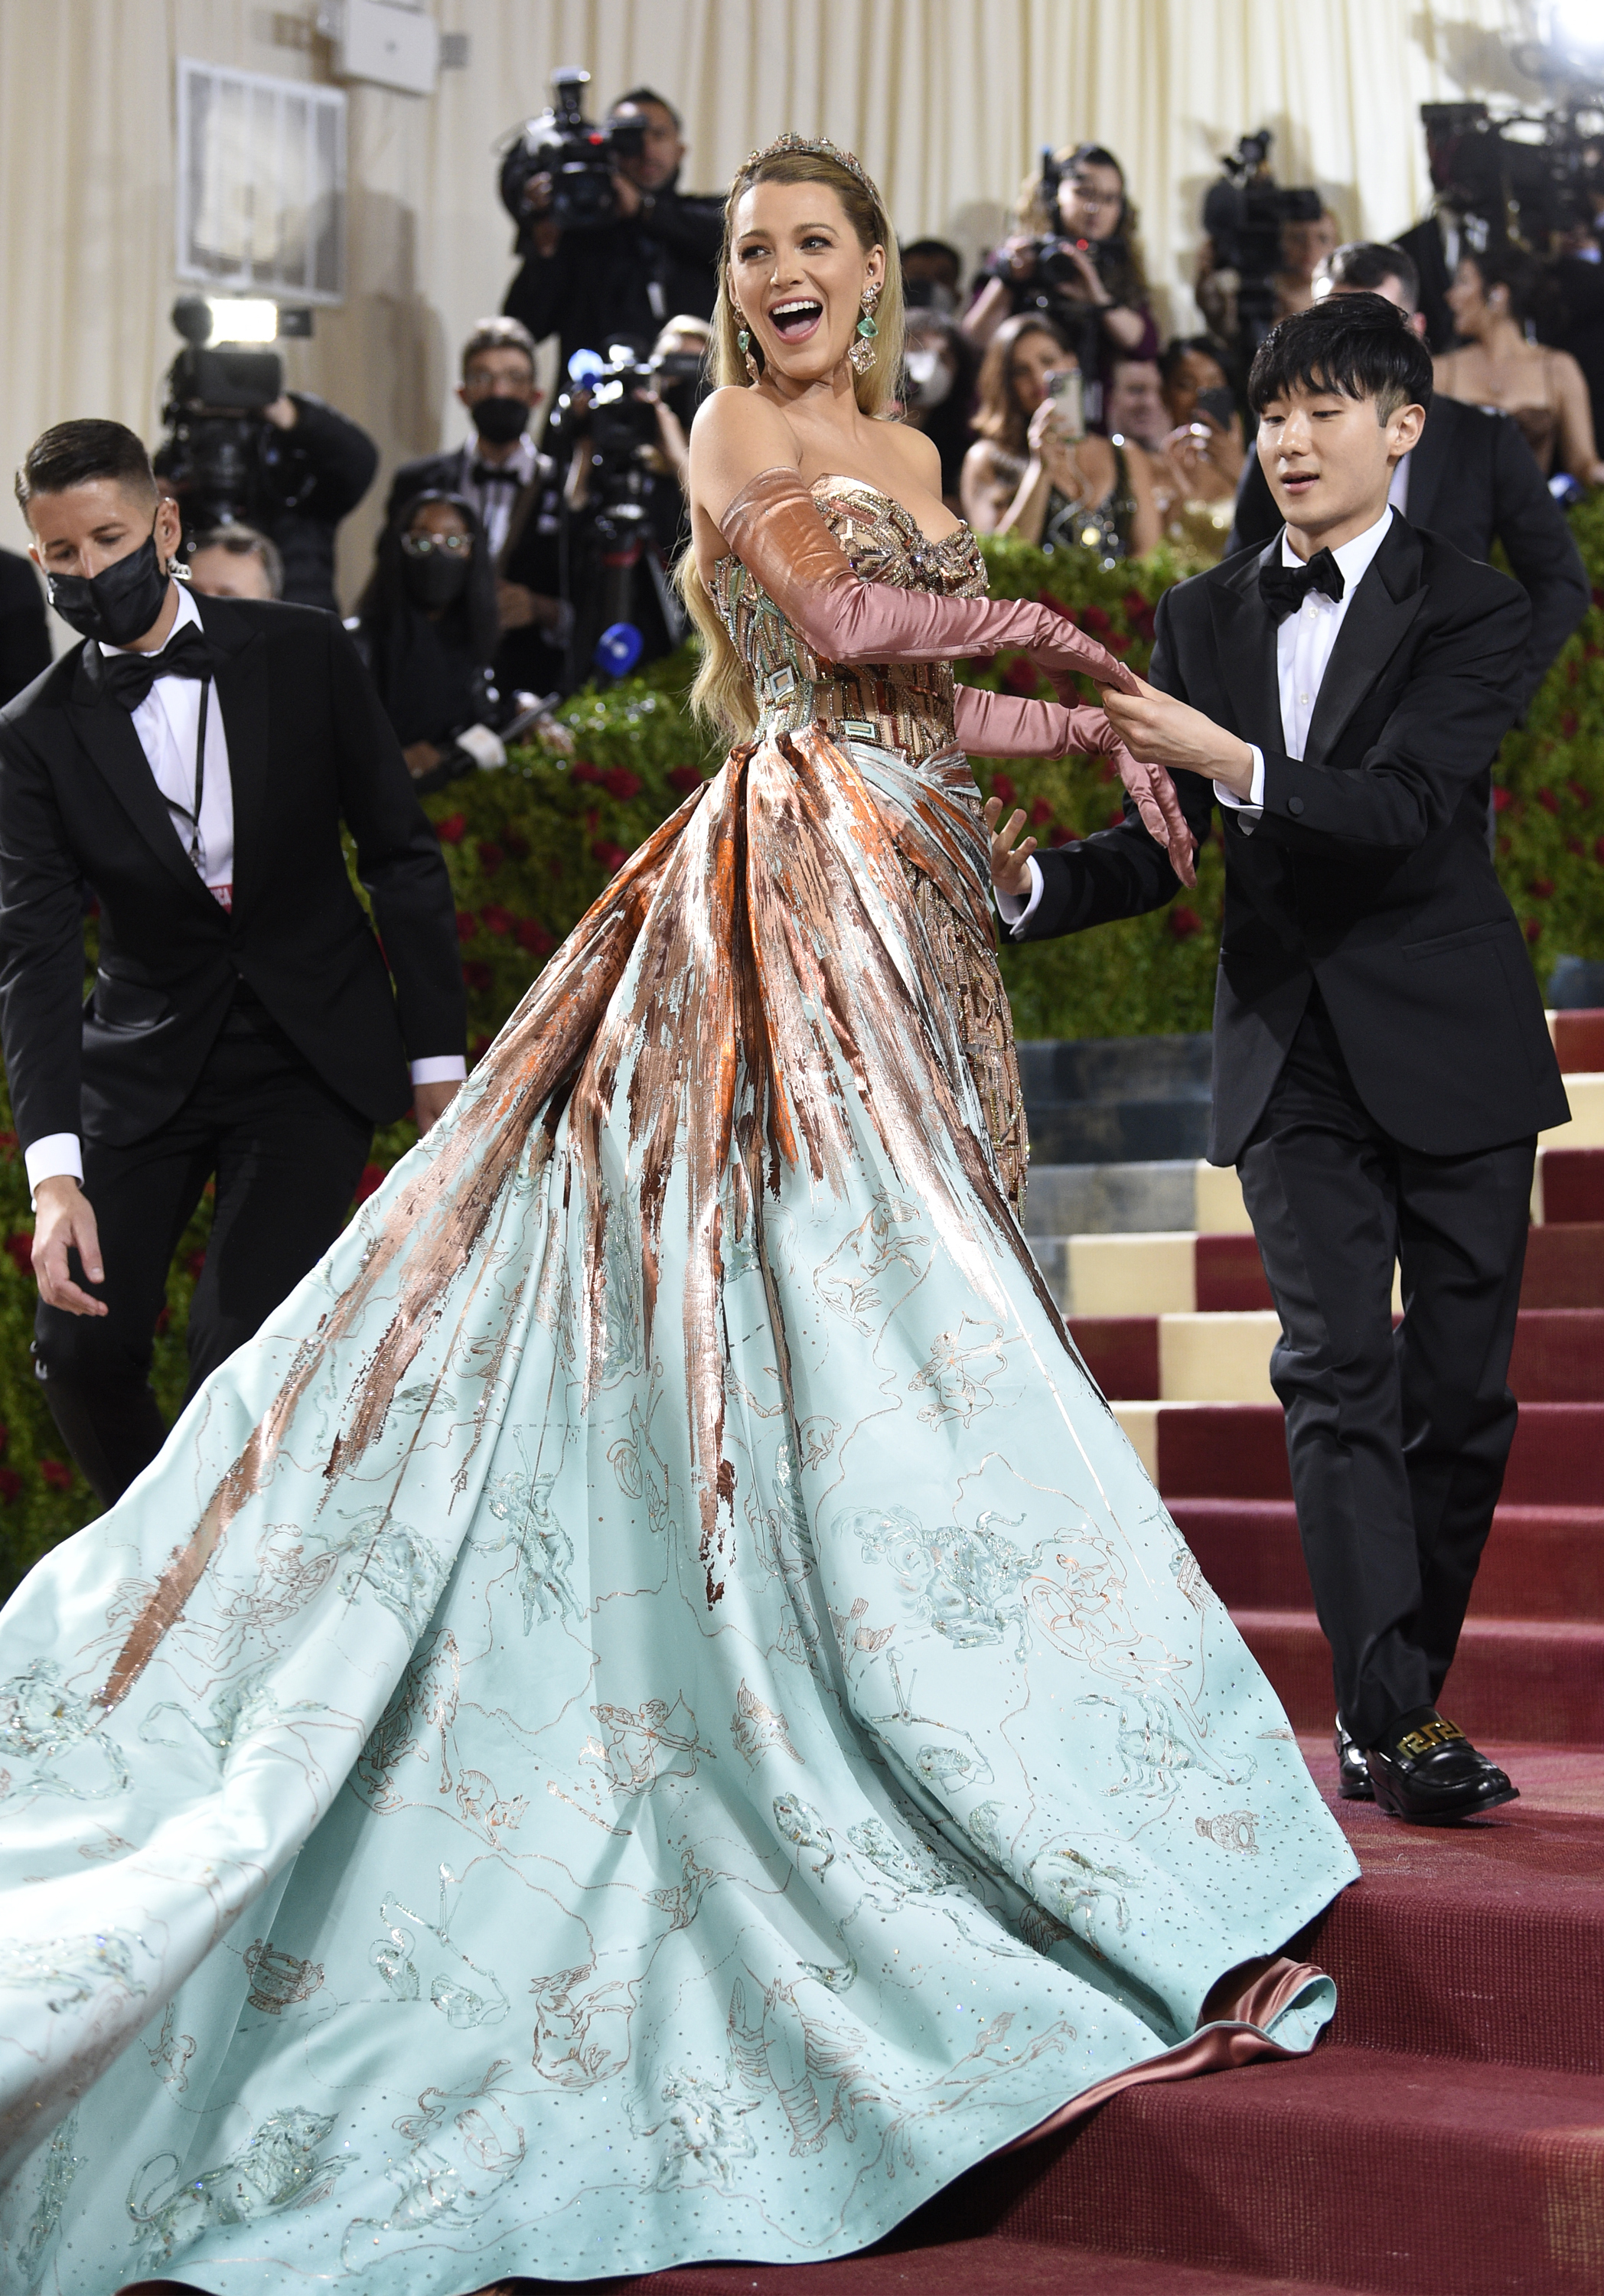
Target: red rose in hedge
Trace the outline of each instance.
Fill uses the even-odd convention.
[[[458,811],[444,818],[436,824],[437,834],[442,842],[454,845],[461,842],[467,827],[466,816]]]
[[[22,1479],[18,1471],[11,1468],[0,1468],[0,1503],[9,1505],[13,1503],[20,1492]]]
[[[493,876],[500,868],[505,857],[503,848],[493,840],[482,840],[478,843],[477,851],[479,865],[487,876]]]
[[[1072,828],[1059,824],[1054,826],[1049,833],[1048,843],[1050,848],[1056,849],[1071,842],[1079,840],[1079,832]]]
[[[1559,801],[1552,791],[1547,788],[1540,788],[1536,794],[1538,803],[1551,815],[1557,815],[1559,811]],[[1569,729],[1574,731],[1574,718]]]
[[[690,794],[704,785],[704,777],[700,768],[692,765],[682,765],[670,770],[667,776],[669,786],[683,796]]]
[[[1495,785],[1493,791],[1494,808],[1496,813],[1502,813],[1512,803],[1512,793],[1506,786]]]
[[[1093,604],[1089,604],[1081,609],[1078,619],[1082,627],[1101,638],[1105,638],[1112,627],[1111,617],[1104,609]]]
[[[456,924],[460,940],[466,941],[473,938],[479,928],[479,921],[473,911],[459,909],[456,913]]]
[[[1011,776],[1004,773],[997,773],[992,778],[991,793],[998,799],[1004,807],[1012,807],[1016,798],[1016,786]]]
[[[56,1490],[66,1491],[71,1488],[73,1472],[70,1467],[53,1458],[43,1457],[37,1461],[39,1473],[46,1484]]]
[[[1015,657],[1010,663],[1002,676],[1002,685],[1004,690],[1024,698],[1031,698],[1036,694],[1040,681],[1038,674],[1027,657],[1022,654]]]
[[[537,919],[525,918],[518,922],[515,936],[519,947],[527,951],[543,956],[547,955],[555,945],[553,936]]]
[[[1525,935],[1530,944],[1535,944],[1541,937],[1543,929],[1541,919],[1533,917],[1526,920],[1524,928]]]
[[[1183,940],[1191,938],[1202,930],[1202,921],[1195,910],[1183,904],[1177,904],[1171,908],[1168,914],[1169,928],[1175,939]]]
[[[1033,827],[1041,827],[1052,821],[1052,805],[1046,798],[1038,796],[1034,801],[1030,808],[1028,819]]]
[[[480,921],[485,931],[497,937],[506,937],[513,931],[515,919],[510,911],[499,904],[488,904],[482,912]]]
[[[1554,881],[1545,876],[1533,880],[1529,889],[1534,898],[1546,901],[1551,898],[1555,890]]]
[[[592,847],[593,857],[611,874],[616,873],[629,858],[628,851],[619,844],[599,839]]]
[[[569,769],[572,781],[593,785],[601,781],[602,775],[595,766],[585,760],[575,760]]]
[[[638,796],[643,785],[638,775],[626,767],[618,767],[608,770],[601,775],[602,784],[613,798],[620,802],[626,802]]]
[[[32,1276],[32,1235],[20,1231],[6,1237],[4,1248],[12,1259],[20,1274],[25,1276]]]

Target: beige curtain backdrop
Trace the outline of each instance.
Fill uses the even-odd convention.
[[[946,235],[974,258],[1002,234],[1015,193],[1044,144],[1094,135],[1120,155],[1140,209],[1150,270],[1174,326],[1194,323],[1190,292],[1201,194],[1239,133],[1268,124],[1281,181],[1318,183],[1349,234],[1389,237],[1422,214],[1429,196],[1417,105],[1489,91],[1539,97],[1510,68],[1503,38],[1532,30],[1526,0],[432,0],[443,29],[468,35],[469,60],[425,100],[359,85],[350,90],[348,296],[343,309],[318,314],[314,341],[287,347],[290,381],[321,393],[370,430],[384,453],[379,483],[341,534],[341,586],[348,602],[361,584],[387,480],[399,461],[462,435],[452,393],[454,350],[479,315],[498,308],[512,271],[510,226],[495,196],[495,144],[543,102],[554,65],[585,64],[598,106],[637,81],[655,85],[683,111],[690,145],[685,188],[716,189],[752,147],[787,127],[829,135],[856,151],[883,187],[900,234]],[[156,439],[163,372],[177,346],[172,332],[175,61],[183,54],[290,78],[329,79],[332,62],[312,0],[0,0],[0,168],[4,169],[5,273],[0,350],[0,460],[8,471],[37,430],[69,414],[110,414]],[[26,540],[8,490],[0,542]]]

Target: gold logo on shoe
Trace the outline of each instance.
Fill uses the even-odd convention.
[[[1397,1752],[1416,1759],[1436,1747],[1465,1740],[1465,1734],[1456,1726],[1440,1717],[1403,1735],[1397,1742]]]

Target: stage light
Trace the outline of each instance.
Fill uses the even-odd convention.
[[[1595,55],[1604,51],[1604,0],[1559,0],[1551,12],[1550,38],[1556,47],[1576,53]]]
[[[275,340],[282,332],[299,331],[282,327],[280,308],[274,301],[264,299],[212,299],[192,293],[179,299],[173,308],[172,322],[176,331],[197,348],[211,345],[268,344]]]

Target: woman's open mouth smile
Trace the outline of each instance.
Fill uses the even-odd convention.
[[[772,307],[766,315],[770,324],[782,341],[789,345],[799,343],[809,338],[822,323],[823,307],[816,299],[791,297]]]

